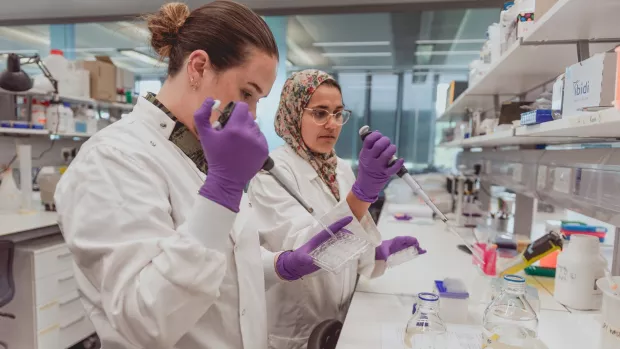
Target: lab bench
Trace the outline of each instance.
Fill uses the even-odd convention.
[[[0,213],[0,239],[15,241],[15,249],[13,261],[13,276],[15,287],[15,294],[11,302],[0,309],[3,312],[15,315],[15,319],[0,317],[0,340],[7,343],[9,349],[57,349],[68,348],[93,334],[94,328],[81,303],[74,275],[71,255],[60,233],[55,212],[37,211],[23,214],[16,213],[10,214]]]
[[[384,275],[376,279],[360,278],[349,309],[338,344],[337,349],[347,349],[382,348],[382,326],[386,324],[401,324],[404,328],[411,315],[411,311],[417,292],[431,292],[434,280],[441,280],[447,277],[460,278],[466,283],[471,294],[480,275],[476,267],[472,266],[472,256],[459,250],[456,246],[464,243],[461,239],[447,230],[441,221],[436,221],[430,224],[415,224],[415,219],[410,222],[400,222],[389,219],[389,201],[381,214],[378,226],[384,240],[403,235],[414,235],[428,252],[414,260],[387,270]],[[599,312],[577,312],[568,309],[556,301],[546,288],[544,278],[527,276],[528,283],[538,289],[540,306],[538,335],[549,349],[598,348],[598,335],[601,325]],[[470,324],[480,324],[481,315],[479,306],[470,305]]]

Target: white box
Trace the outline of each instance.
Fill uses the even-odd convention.
[[[590,107],[611,106],[614,98],[615,88],[616,66],[616,58],[615,53],[601,53],[595,55],[588,59],[567,68],[565,75],[565,83],[563,105],[563,117],[577,116],[584,113],[579,109]]]

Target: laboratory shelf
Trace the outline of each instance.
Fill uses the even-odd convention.
[[[523,40],[527,42],[560,41],[615,39],[620,38],[620,22],[617,17],[620,12],[620,1],[616,0],[560,0],[534,25],[532,32]]]
[[[464,148],[479,147],[492,147],[508,145],[513,145],[515,141],[513,135],[514,137],[514,129],[510,129],[508,130],[500,131],[485,135],[473,137],[462,140],[462,145]]]
[[[462,139],[457,139],[459,140],[454,140],[449,142],[445,142],[438,145],[439,147],[446,148],[457,148],[462,146]]]
[[[60,133],[52,134],[53,136],[62,137],[80,137],[87,138],[92,136],[92,134],[90,134],[79,132],[68,132],[66,133]]]
[[[19,135],[48,135],[50,131],[43,129],[44,130],[38,129],[24,129],[16,128],[0,127],[0,134]]]
[[[620,111],[614,108],[610,108],[601,111],[585,113],[577,116],[565,116],[561,119],[556,120],[536,125],[522,126],[517,128],[515,134],[519,138],[534,137],[543,142],[548,144],[557,143],[564,143],[587,142],[613,140],[620,138]]]

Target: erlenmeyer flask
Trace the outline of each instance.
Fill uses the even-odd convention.
[[[419,293],[417,302],[414,306],[413,314],[407,325],[405,337],[405,344],[410,348],[412,348],[417,336],[428,336],[433,338],[446,332],[446,326],[443,321],[439,316],[439,295],[432,293]]]
[[[538,320],[535,312],[530,304],[525,297],[526,283],[523,277],[515,275],[506,275],[503,279],[503,284],[501,293],[492,301],[485,311],[483,319],[484,334],[489,340],[520,348],[524,348],[530,339],[537,337]]]

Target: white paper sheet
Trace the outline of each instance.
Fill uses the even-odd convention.
[[[411,347],[405,343],[405,328],[400,324],[384,324],[382,328],[382,349],[481,349],[481,333],[482,331],[480,326],[452,325],[448,325],[448,330],[446,334],[439,336],[431,336],[417,335],[413,337]]]

